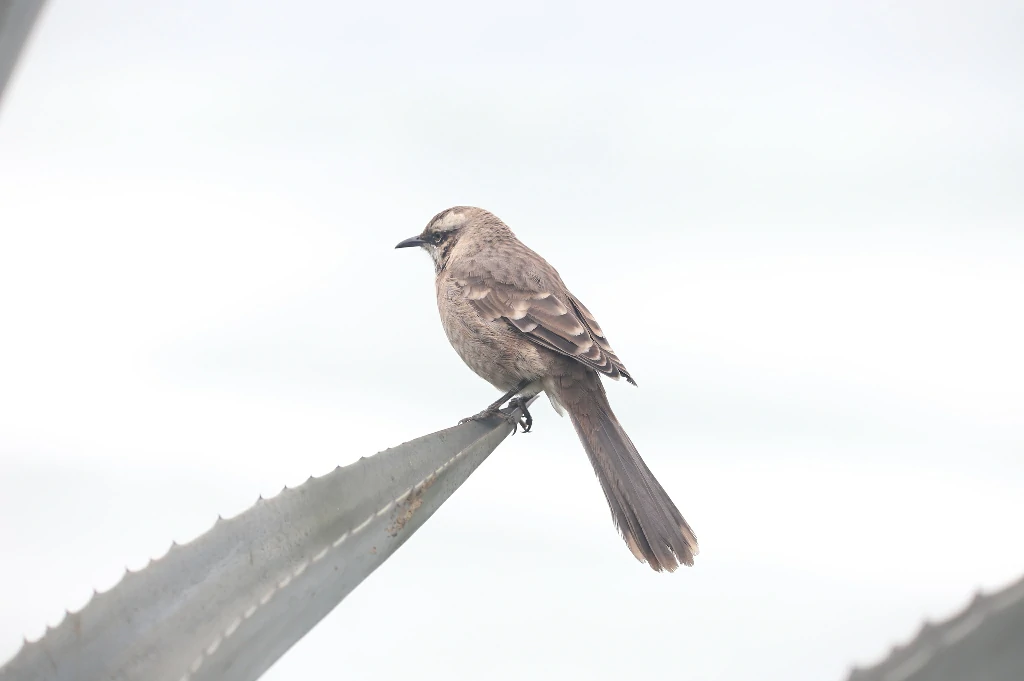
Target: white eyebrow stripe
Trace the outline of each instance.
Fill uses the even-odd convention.
[[[443,216],[439,221],[435,223],[435,226],[444,231],[449,231],[460,226],[465,222],[463,214],[459,211],[450,211]]]

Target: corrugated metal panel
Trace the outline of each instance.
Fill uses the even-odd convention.
[[[357,462],[266,499],[234,518],[219,520],[210,531],[186,545],[178,545],[139,572],[127,573],[117,586],[94,597],[80,612],[72,613],[37,642],[27,643],[0,671],[0,681],[251,681],[257,678],[414,533],[466,479],[514,428],[503,419],[471,422],[424,437]]]
[[[1004,589],[987,596],[979,593],[962,612],[944,623],[937,624],[925,623],[916,637],[906,645],[895,647],[885,660],[870,668],[853,669],[847,681],[1024,681],[1024,578]]]
[[[0,0],[0,103],[2,103],[4,92],[30,33],[44,4],[44,0]]]

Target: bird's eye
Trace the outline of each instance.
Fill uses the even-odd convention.
[[[442,232],[435,232],[431,237],[431,241],[435,244],[439,244],[443,240],[444,236]]]

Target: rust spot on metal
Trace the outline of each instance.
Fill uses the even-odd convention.
[[[393,522],[388,528],[388,532],[391,537],[394,537],[403,530],[405,526],[418,510],[422,504],[422,496],[423,492],[431,487],[436,479],[436,475],[433,474],[426,478],[419,487],[414,489],[401,503],[396,505],[396,514]]]

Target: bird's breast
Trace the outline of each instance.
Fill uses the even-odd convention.
[[[534,380],[544,375],[543,362],[536,346],[514,331],[503,318],[493,320],[484,318],[465,296],[461,288],[456,282],[438,278],[437,301],[442,325],[449,341],[460,357],[475,373],[502,390],[509,390],[526,378]]]

